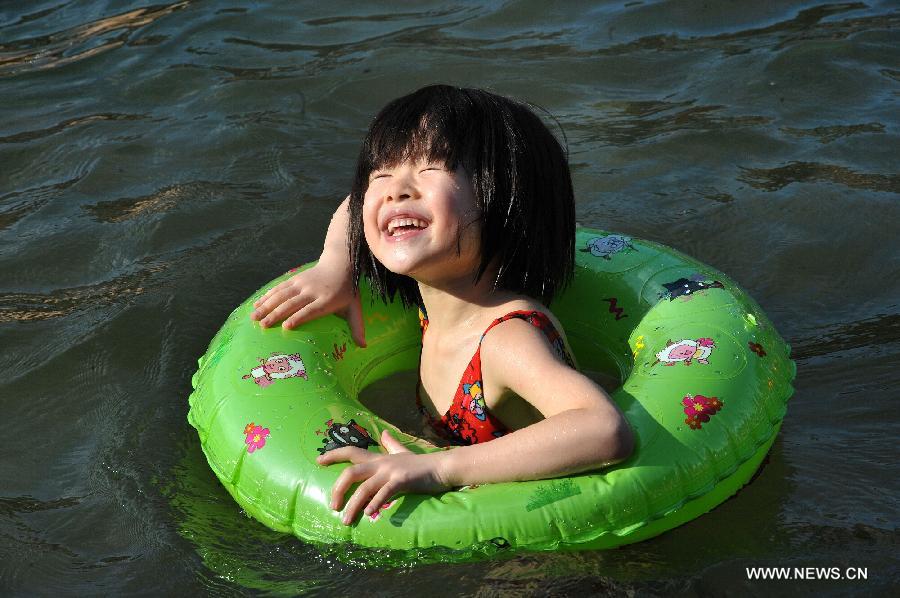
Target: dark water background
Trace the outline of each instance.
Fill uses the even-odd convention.
[[[900,11],[890,2],[741,2],[681,0],[666,2],[441,2],[147,1],[0,0],[0,422],[0,593],[19,595],[326,593],[334,595],[502,595],[612,592],[718,594],[888,593],[900,584],[898,538],[897,368],[900,363],[900,196],[898,108],[900,85]],[[728,273],[756,298],[794,348],[799,374],[783,429],[760,476],[736,497],[702,518],[651,541],[611,551],[530,555],[396,571],[360,566],[352,555],[323,553],[244,517],[208,469],[186,415],[190,376],[207,343],[234,306],[285,268],[316,258],[331,214],[349,187],[357,145],[372,114],[389,99],[433,81],[478,86],[538,103],[557,117],[568,138],[580,223],[667,243]],[[744,566],[866,566],[865,582],[749,582]]]

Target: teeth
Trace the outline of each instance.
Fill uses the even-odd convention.
[[[422,220],[411,218],[395,218],[388,223],[387,227],[387,231],[390,236],[393,236],[396,229],[401,227],[412,226],[418,228],[425,228],[428,224]]]

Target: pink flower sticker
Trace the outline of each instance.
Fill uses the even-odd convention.
[[[702,423],[708,422],[711,416],[717,413],[723,406],[723,402],[716,397],[708,397],[701,395],[692,395],[688,394],[681,400],[684,407],[684,412],[687,417],[684,422],[692,429],[696,430],[702,428]]]
[[[266,444],[266,440],[271,431],[267,428],[264,428],[251,422],[244,429],[245,437],[245,444],[247,444],[247,449],[248,453],[253,453],[255,450],[263,448]]]

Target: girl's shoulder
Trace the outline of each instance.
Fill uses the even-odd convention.
[[[544,415],[553,408],[547,395],[547,385],[551,380],[554,384],[570,381],[580,374],[565,338],[563,329],[554,314],[544,306],[539,304],[517,305],[505,314],[518,314],[494,325],[482,338],[480,350],[481,363],[485,377],[485,387],[494,389],[493,394],[497,396],[519,396],[536,408]]]
[[[509,320],[519,320],[538,329],[542,328],[541,324],[548,322],[560,335],[564,336],[562,324],[547,306],[531,298],[523,297],[505,303],[492,311],[496,314],[491,324],[505,322]],[[520,326],[521,329],[528,329]]]
[[[552,311],[540,302],[527,298],[523,298],[507,302],[497,310],[482,339],[482,351],[507,356],[528,352],[551,353],[569,365],[574,365],[562,325]]]

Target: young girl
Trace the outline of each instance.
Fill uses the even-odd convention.
[[[546,306],[571,277],[574,257],[574,201],[566,156],[558,141],[524,104],[481,90],[432,85],[391,102],[375,117],[361,148],[352,192],[333,217],[319,264],[268,291],[256,304],[253,316],[265,327],[283,319],[286,329],[328,313],[344,313],[356,344],[366,346],[356,282],[366,275],[375,294],[420,306],[423,336],[416,401],[435,429],[458,448],[427,454],[412,454],[385,430],[381,438],[386,455],[348,446],[327,452],[317,460],[321,465],[351,461],[333,486],[331,507],[339,511],[352,484],[360,483],[344,507],[343,522],[350,525],[362,509],[368,515],[402,492],[434,493],[463,485],[548,478],[599,468],[626,459],[632,451],[632,433],[617,407],[595,383],[576,370],[559,323]]]

